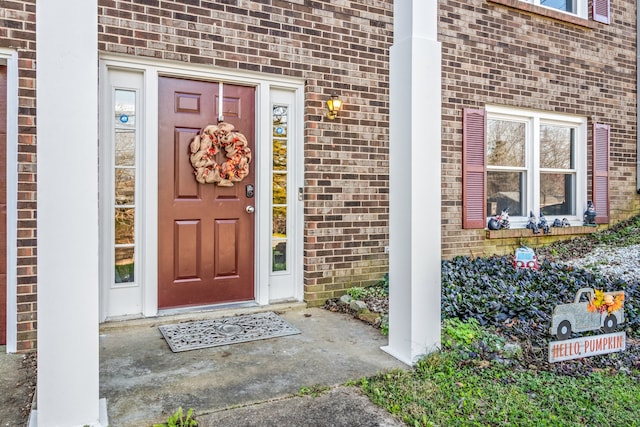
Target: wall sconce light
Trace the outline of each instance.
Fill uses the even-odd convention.
[[[336,118],[338,114],[342,107],[342,100],[339,99],[337,94],[332,94],[330,99],[327,102],[327,110],[328,110],[326,115],[328,119],[332,120]]]

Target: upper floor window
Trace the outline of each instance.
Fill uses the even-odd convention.
[[[528,3],[561,11],[567,13],[575,15],[584,18],[588,18],[588,0],[521,0]]]

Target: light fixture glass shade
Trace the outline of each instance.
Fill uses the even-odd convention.
[[[328,108],[327,117],[332,120],[336,117],[342,106],[342,102],[338,97],[337,95],[332,95],[332,97],[328,100],[327,101],[327,110]]]

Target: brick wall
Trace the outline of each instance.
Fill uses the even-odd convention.
[[[566,15],[514,0],[446,0],[440,2],[439,19],[439,38],[443,47],[443,165],[443,257],[511,252],[523,242],[535,247],[556,237],[511,237],[507,239],[487,239],[485,230],[462,230],[462,108],[494,104],[586,116],[589,122],[588,153],[591,151],[591,122],[611,124],[610,183],[611,217],[613,224],[640,211],[640,200],[636,192],[636,121],[635,2],[631,0],[611,1],[611,26],[588,20],[562,20]]]
[[[345,287],[370,284],[380,279],[389,267],[384,248],[388,243],[388,50],[392,41],[392,0],[293,1],[275,0],[99,0],[99,51],[296,77],[305,79],[305,195],[304,266],[305,298],[314,305],[341,293]],[[511,0],[442,0],[439,11],[439,37],[443,47],[443,180],[443,257],[511,251],[522,239],[486,239],[486,231],[461,229],[462,198],[461,181],[461,113],[464,106],[481,107],[488,103],[577,114],[611,125],[611,216],[614,223],[640,211],[640,203],[635,193],[636,134],[635,119],[635,3],[630,0],[612,2],[612,24],[564,22],[529,5],[526,11],[506,5]],[[18,349],[24,351],[35,348],[36,302],[35,33],[35,1],[3,1],[0,10],[0,45],[19,51],[19,81],[18,286]],[[345,110],[335,122],[323,119],[325,99],[335,90],[345,102]]]
[[[0,47],[15,50],[18,54],[19,94],[18,107],[18,162],[17,167],[18,175],[17,214],[18,218],[17,265],[17,308],[18,316],[17,347],[18,351],[28,351],[36,348],[36,287],[37,278],[36,265],[36,165],[35,126],[36,103],[35,78],[35,0],[0,1]],[[17,166],[9,160],[7,170]]]
[[[325,299],[339,295],[344,288],[371,284],[381,279],[388,268],[388,256],[383,253],[388,241],[388,50],[392,41],[392,0],[319,1],[245,0],[99,0],[99,48],[101,52],[115,53],[301,78],[306,81],[304,115],[305,195],[304,266],[305,298],[313,305],[323,304]],[[325,110],[324,103],[332,92],[337,92],[346,104],[338,120],[329,121],[323,117]]]

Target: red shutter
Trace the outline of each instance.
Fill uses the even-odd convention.
[[[609,156],[610,134],[610,126],[605,124],[594,123],[593,128],[592,177],[593,175],[592,190],[593,201],[596,212],[596,223],[601,224],[609,222]]]
[[[610,0],[592,0],[592,20],[603,23],[608,24],[610,23]]]
[[[486,122],[484,109],[477,109],[465,108],[463,112],[463,221],[463,228],[484,228],[486,224],[486,198],[485,194],[486,166],[485,131]]]

